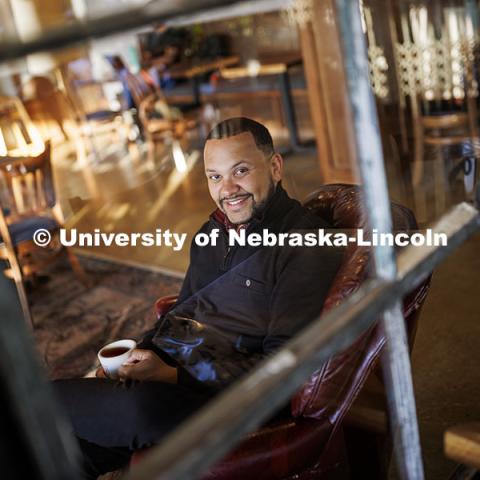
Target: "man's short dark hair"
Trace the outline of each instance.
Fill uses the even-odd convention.
[[[270,157],[274,152],[273,140],[267,128],[259,122],[246,117],[234,117],[225,120],[215,125],[208,135],[206,141],[213,139],[221,139],[231,137],[246,132],[250,132],[254,139],[256,145],[259,150],[263,152],[265,156]]]

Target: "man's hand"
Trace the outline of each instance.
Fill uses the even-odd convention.
[[[118,374],[121,379],[128,379],[142,381],[161,381],[169,383],[177,383],[177,369],[168,365],[162,360],[151,350],[136,349],[131,352],[129,359],[119,368]]]

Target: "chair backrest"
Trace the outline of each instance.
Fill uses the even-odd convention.
[[[124,88],[127,88],[132,97],[136,107],[138,109],[143,100],[154,93],[155,93],[154,88],[145,81],[141,75],[136,75],[126,70],[123,75]]]
[[[75,113],[72,102],[67,98],[64,91],[56,86],[53,81],[46,77],[34,76],[25,82],[22,86],[23,104],[30,118],[39,131],[44,141],[51,139],[60,134],[67,139],[67,137],[64,126],[65,122],[74,122],[75,118]]]
[[[374,326],[366,332],[345,351],[333,357],[318,370],[292,399],[292,414],[296,417],[302,416],[326,420],[333,424],[338,423],[349,409],[372,370],[375,366],[385,343],[385,339],[380,326]],[[304,204],[307,208],[326,219],[334,228],[353,229],[366,227],[366,218],[361,188],[357,186],[341,184],[333,184],[324,186],[310,196]],[[352,246],[345,253],[345,258],[328,294],[323,310],[325,312],[336,306],[357,289],[369,274],[370,254],[368,248]],[[429,279],[404,298],[404,310],[411,346],[415,332],[418,314],[428,291]],[[417,225],[413,214],[408,208],[392,203],[393,229],[406,231],[416,229]]]
[[[49,98],[56,94],[57,90],[58,90],[52,81],[48,77],[36,76],[32,76],[22,87],[23,93],[25,97],[30,98],[36,98],[40,99]]]
[[[36,155],[44,150],[44,142],[40,134],[31,119],[21,100],[17,97],[0,96],[0,156],[5,156],[10,155],[14,156],[27,155]]]
[[[4,211],[8,211],[8,222],[13,222],[23,217],[39,214],[46,210],[54,208],[56,201],[55,190],[50,157],[51,151],[48,140],[45,144],[45,149],[40,155],[33,157],[0,157],[0,179],[5,187],[1,189],[0,206]]]

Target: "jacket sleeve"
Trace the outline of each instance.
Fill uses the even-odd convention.
[[[193,278],[195,275],[195,266],[198,262],[197,258],[201,253],[201,251],[195,243],[194,239],[197,234],[203,232],[207,231],[208,222],[207,221],[195,235],[191,242],[190,247],[190,261],[178,298],[177,303],[181,303],[190,298],[195,292]]]
[[[178,367],[178,384],[189,385],[195,381],[214,389],[221,389],[250,369],[263,358],[262,343],[259,338],[235,336],[215,327],[201,323],[193,319],[171,312],[163,317],[152,340],[154,347],[171,358],[169,363]]]
[[[152,340],[159,327],[163,321],[163,314],[155,323],[152,329],[148,330],[143,336],[141,340],[137,343],[137,348],[146,349],[151,349],[155,350],[155,346],[152,342]],[[190,283],[189,268],[182,284],[181,290],[178,298],[176,304],[181,303],[185,299],[191,297],[190,288]]]
[[[193,291],[191,281],[191,266],[189,266],[189,267],[186,274],[184,279],[182,285],[177,301],[177,303],[181,303],[185,300],[193,295]]]
[[[193,241],[190,247],[190,265],[187,270],[186,274],[184,278],[176,304],[181,303],[193,295],[191,276],[192,255]],[[157,320],[153,328],[146,332],[138,344],[138,348],[149,349],[155,350],[155,346],[152,342],[152,340],[159,327],[163,322],[163,316],[158,320]]]
[[[177,383],[184,386],[205,385],[213,390],[221,390],[229,385],[256,366],[262,360],[267,356],[262,353],[258,353],[246,355],[239,352],[222,361],[218,361],[214,360],[201,362],[191,366],[177,366]]]

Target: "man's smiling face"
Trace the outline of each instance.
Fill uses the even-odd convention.
[[[257,211],[261,210],[272,194],[276,185],[281,179],[283,161],[279,154],[275,154],[270,157],[256,147],[254,138],[250,132],[246,132],[222,139],[211,139],[206,142],[204,153],[205,169],[210,194],[213,200],[233,224],[247,223]]]

